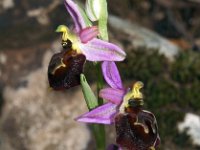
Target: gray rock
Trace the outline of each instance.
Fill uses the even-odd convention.
[[[42,67],[32,72],[28,75],[23,78],[27,83],[25,87],[20,87],[16,89],[12,87],[5,87],[3,93],[4,101],[4,105],[1,116],[0,121],[0,149],[3,150],[82,150],[87,148],[87,145],[90,140],[90,133],[88,129],[85,124],[81,124],[74,121],[74,118],[83,113],[87,111],[85,103],[82,94],[81,89],[77,88],[63,92],[56,92],[48,89],[47,74],[47,68],[50,58],[53,53],[48,50],[45,54]]]
[[[179,47],[170,42],[166,39],[157,34],[156,33],[145,28],[128,21],[124,20],[112,15],[110,15],[109,18],[109,23],[111,26],[119,31],[123,32],[127,34],[129,39],[131,38],[131,42],[133,46],[136,50],[137,49],[141,47],[145,47],[147,49],[158,49],[160,53],[165,55],[165,56],[171,60],[173,60],[175,55],[177,55],[179,51]]]

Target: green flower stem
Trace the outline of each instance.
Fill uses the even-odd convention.
[[[99,30],[100,34],[100,38],[103,40],[108,41],[107,23],[108,14],[107,9],[107,1],[105,0],[101,0],[100,6],[101,4],[100,17],[98,23]],[[95,136],[97,131],[98,137],[96,135],[95,137],[97,145],[97,150],[105,150],[106,148],[105,131],[105,127],[104,125],[94,124],[93,127],[93,131]],[[101,69],[101,63],[97,62],[99,63],[96,63],[96,67],[97,77],[98,78],[97,83],[97,93],[99,96],[99,91],[103,88],[103,84],[104,82]],[[98,106],[102,105],[103,103],[103,99],[98,96]]]
[[[91,126],[93,134],[95,138],[96,142],[96,149],[99,150],[105,150],[106,148],[105,133],[105,126],[100,124],[92,124]]]
[[[103,88],[104,82],[101,69],[101,63],[97,62],[99,63],[96,63],[96,71],[98,80],[97,81],[97,92],[99,95],[100,90]],[[103,99],[98,96],[98,106],[102,105],[103,103]]]
[[[92,124],[91,126],[96,142],[96,146],[97,150],[105,150],[106,146],[105,133],[105,126],[100,124]],[[102,63],[99,62],[95,63],[96,72],[97,76],[97,93],[99,96],[99,91],[103,88],[104,82],[101,69],[101,64]],[[99,106],[103,104],[103,99],[98,96],[98,101],[97,99],[98,105]]]
[[[94,124],[92,128],[95,136],[96,142],[97,150],[105,150],[106,145],[105,136],[105,126],[103,125],[98,124]],[[96,65],[97,79],[98,77],[97,84],[97,92],[99,96],[99,92],[103,87],[104,83],[101,69],[101,63],[98,62]],[[98,96],[98,106],[102,105],[103,103],[103,99]]]

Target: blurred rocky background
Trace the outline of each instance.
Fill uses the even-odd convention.
[[[62,1],[56,0],[43,0],[39,1],[29,0],[0,0],[0,116],[0,150],[91,150],[95,149],[93,137],[90,134],[90,129],[88,125],[77,123],[72,119],[87,110],[83,98],[80,86],[64,92],[56,92],[48,89],[47,74],[47,68],[49,60],[54,53],[60,51],[59,35],[54,32],[57,26],[61,24],[71,25],[72,21],[65,9]],[[161,140],[160,150],[196,150],[200,149],[200,99],[199,91],[200,81],[200,35],[199,0],[108,0],[109,16],[109,35],[111,41],[121,46],[128,53],[127,58],[124,62],[118,64],[122,78],[127,86],[132,86],[133,81],[142,80],[146,84],[144,89],[146,103],[145,108],[154,112],[157,118]],[[91,63],[87,63],[85,70],[86,77],[95,88],[95,77],[94,69]],[[108,127],[108,143],[114,142],[115,133],[112,127]]]

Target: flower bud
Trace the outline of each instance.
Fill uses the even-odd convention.
[[[88,16],[91,21],[95,21],[99,20],[101,11],[101,5],[100,1],[102,0],[86,0],[86,12]]]

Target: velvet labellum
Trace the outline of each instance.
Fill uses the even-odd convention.
[[[86,60],[86,58],[83,54],[79,54],[75,51],[72,48],[71,43],[68,39],[68,41],[63,41],[62,43],[63,47],[63,51],[62,51],[59,53],[54,54],[51,59],[48,68],[48,78],[50,87],[54,89],[55,90],[61,90],[70,88],[76,86],[80,84],[80,75],[83,71],[83,67]]]
[[[140,109],[142,108],[129,106],[129,107],[125,109],[125,113],[120,113],[116,115],[115,120],[116,132],[117,136],[116,141],[119,146],[128,150],[155,150],[155,149],[158,145],[160,141],[159,135],[158,134],[158,130],[157,123],[155,117],[151,112]]]

